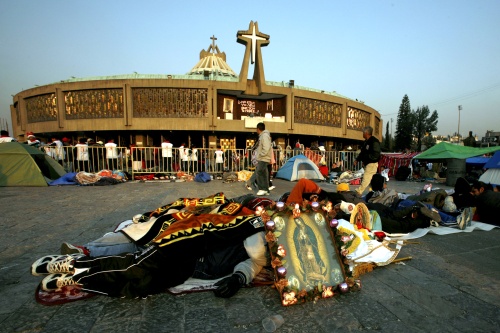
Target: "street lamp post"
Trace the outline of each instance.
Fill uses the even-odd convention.
[[[389,144],[390,142],[389,149],[393,150],[391,149],[392,147],[393,138],[392,133],[392,128],[393,118],[390,119],[391,125],[391,129],[390,140]]]
[[[460,104],[458,107],[458,114],[459,112],[458,119],[458,127],[457,140],[457,144],[459,144],[460,140],[460,111],[462,110],[462,106]]]

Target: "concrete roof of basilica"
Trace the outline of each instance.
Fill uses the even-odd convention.
[[[190,75],[203,74],[207,72],[213,75],[224,76],[239,77],[230,67],[226,62],[226,56],[224,52],[220,52],[219,48],[215,43],[216,38],[212,35],[212,43],[207,50],[202,50],[200,53],[200,59],[197,64],[193,67],[189,73],[186,74]]]

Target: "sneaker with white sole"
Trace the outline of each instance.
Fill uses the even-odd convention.
[[[57,273],[72,273],[74,270],[73,266],[75,259],[82,256],[80,253],[75,255],[70,255],[46,256],[39,259],[32,264],[31,273],[35,276]]]
[[[73,254],[85,254],[84,248],[80,246],[75,246],[69,243],[65,242],[61,244],[60,251],[62,255]]]
[[[255,194],[258,196],[269,195],[269,192],[264,190],[260,190]]]
[[[252,191],[252,188],[247,184],[245,184],[246,189],[250,191]]]
[[[36,276],[47,274],[51,274],[47,271],[47,267],[49,263],[56,259],[60,257],[60,255],[48,255],[50,256],[45,256],[37,260],[32,264],[31,269],[31,274],[35,276]]]
[[[51,291],[58,290],[65,286],[76,285],[80,285],[72,278],[75,277],[71,274],[63,274],[59,273],[57,274],[53,274],[49,275],[42,280],[41,285],[42,290],[47,291]]]
[[[465,213],[465,209],[461,214],[457,216],[457,223],[458,227],[460,230],[464,230],[466,227],[466,222]]]
[[[269,187],[269,191],[271,191],[275,189],[276,187],[274,185]]]

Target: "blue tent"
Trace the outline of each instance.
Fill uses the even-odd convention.
[[[480,176],[479,180],[485,183],[490,183],[494,185],[500,186],[500,151],[497,151],[484,166],[485,169],[487,169],[485,173],[484,174]]]
[[[277,172],[275,177],[292,181],[296,181],[300,179],[304,178],[312,180],[325,180],[318,167],[308,158],[304,155],[300,154],[289,159]]]
[[[488,169],[493,168],[500,168],[500,151],[497,151],[489,160],[484,166],[484,168]]]

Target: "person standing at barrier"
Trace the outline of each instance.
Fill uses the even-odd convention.
[[[224,162],[224,153],[221,146],[219,145],[218,144],[217,149],[214,154],[215,164],[215,171],[217,179],[222,179],[222,175]]]
[[[168,138],[165,138],[161,145],[162,151],[162,171],[169,173],[172,171],[172,151],[173,145],[169,140]]]
[[[109,141],[105,144],[106,152],[107,164],[107,168],[111,170],[117,170],[118,168],[118,159],[119,155],[117,147],[117,144],[115,143],[113,138],[112,138],[108,140]]]
[[[76,151],[76,159],[78,164],[78,168],[80,172],[84,171],[89,172],[89,154],[87,142],[85,138],[79,138],[79,143],[75,145]]]
[[[354,162],[354,166],[356,166],[358,162],[362,162],[364,168],[364,172],[362,182],[360,187],[355,191],[361,196],[370,183],[373,175],[378,172],[378,163],[380,159],[381,155],[381,151],[380,142],[377,138],[373,136],[373,128],[369,126],[363,127],[363,137],[365,140],[362,146],[361,151]]]
[[[256,149],[257,150],[256,155],[257,164],[255,168],[255,178],[258,189],[257,195],[269,195],[269,173],[268,166],[271,162],[273,152],[272,147],[272,143],[271,136],[268,130],[265,129],[265,124],[261,122],[257,124],[257,133],[259,136]]]
[[[62,142],[58,139],[60,138],[52,137],[52,142],[48,145],[53,148],[51,148],[52,155],[50,156],[52,157],[63,167],[65,155]]]
[[[15,142],[17,141],[12,137],[9,136],[9,132],[5,130],[1,130],[0,135],[0,143]]]
[[[188,163],[189,161],[188,150],[189,149],[185,148],[185,144],[184,142],[180,145],[179,150],[179,160],[181,164],[181,170],[186,173],[188,172]]]
[[[198,150],[195,145],[191,145],[189,158],[191,166],[190,169],[193,174],[197,173],[199,171],[198,164]]]
[[[40,141],[37,139],[36,139],[35,135],[31,134],[29,134],[28,137],[28,139],[26,143],[27,144],[32,147],[37,148],[41,147],[40,146]]]

